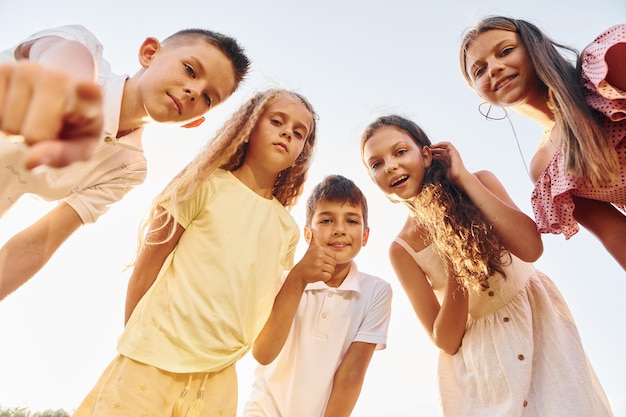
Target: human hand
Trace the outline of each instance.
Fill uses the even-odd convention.
[[[453,182],[458,183],[464,174],[469,174],[463,163],[462,159],[457,149],[449,142],[441,142],[429,146],[434,159],[442,160],[448,168],[448,176]]]
[[[0,65],[0,130],[10,135],[20,135],[29,146],[26,158],[26,166],[30,169],[43,164],[57,167],[65,166],[75,161],[88,159],[99,141],[103,127],[103,101],[101,87],[95,82],[76,79],[57,69],[49,68],[35,62],[25,61]]]
[[[298,277],[305,283],[310,283],[320,281],[326,282],[330,280],[335,270],[336,263],[335,259],[335,255],[333,251],[327,247],[320,244],[318,235],[316,230],[310,228],[311,236],[308,248],[302,259],[293,268],[296,272]]]

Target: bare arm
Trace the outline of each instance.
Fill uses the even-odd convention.
[[[335,268],[334,256],[328,248],[320,246],[317,240],[315,230],[313,230],[311,242],[307,251],[300,262],[293,267],[276,297],[269,318],[254,343],[252,350],[253,355],[260,364],[266,365],[272,362],[280,352],[286,340],[303,293],[308,282],[327,281],[331,278]]]
[[[288,276],[275,299],[273,307],[269,317],[261,332],[255,341],[252,350],[253,356],[261,365],[266,365],[272,362],[280,352],[286,340],[303,293],[306,286],[306,282],[301,280],[294,268]]]
[[[607,250],[626,272],[626,230],[626,216],[614,206],[610,203],[573,196],[575,207],[573,215],[577,221],[600,240]]]
[[[419,320],[437,347],[450,354],[456,353],[461,345],[466,326],[468,311],[468,303],[466,294],[461,285],[452,277],[448,277],[446,289],[441,305],[424,273],[407,251],[394,241],[391,245],[389,254],[392,266]],[[421,239],[408,220],[403,231],[404,236],[414,236],[414,239]]]
[[[448,161],[451,179],[459,185],[490,222],[502,240],[505,247],[512,253],[521,259],[530,262],[537,260],[543,252],[543,244],[535,222],[518,208],[507,193],[502,185],[494,175],[486,170],[473,174],[466,170],[456,149],[451,143],[443,142],[430,147],[433,154]]]
[[[160,270],[169,254],[173,251],[185,229],[171,217],[169,225],[150,235],[156,241],[161,241],[165,239],[172,227],[176,227],[174,233],[171,239],[164,243],[160,244],[148,245],[144,244],[140,251],[128,284],[125,308],[125,324],[127,323],[138,303],[152,285],[156,279]],[[156,230],[156,226],[160,224],[160,220],[156,220],[151,230]]]
[[[29,168],[42,164],[57,166],[64,166],[76,160],[88,159],[100,137],[103,125],[102,91],[96,80],[96,70],[94,58],[89,50],[79,42],[67,40],[50,35],[21,46],[21,53],[28,59],[13,63],[0,64],[0,130],[15,135],[21,135],[30,146],[27,156],[27,164]]]
[[[358,342],[353,342],[350,346],[336,372],[334,377],[332,390],[324,415],[326,417],[346,417],[350,415],[358,399],[368,367],[375,349],[376,345],[372,343]]]
[[[11,238],[0,250],[0,300],[18,288],[33,276],[48,262],[51,257],[67,238],[73,234],[82,224],[81,219],[73,208],[64,202],[62,202],[36,222]]]

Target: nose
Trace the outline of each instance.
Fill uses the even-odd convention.
[[[385,172],[390,173],[397,169],[398,166],[397,163],[387,163],[385,166]]]
[[[189,97],[189,99],[192,103],[196,101],[200,94],[199,93],[196,89],[192,88],[186,88],[185,91],[185,95]]]
[[[335,222],[335,226],[333,229],[333,235],[336,236],[345,234],[344,230],[343,225],[341,222],[337,222],[336,224]]]
[[[498,73],[504,69],[504,65],[501,61],[497,59],[493,59],[489,64],[489,74],[491,78],[492,78],[498,74]]]
[[[287,128],[285,128],[281,133],[281,137],[283,137],[287,139],[287,140],[291,140],[292,139],[292,135],[291,131]]]

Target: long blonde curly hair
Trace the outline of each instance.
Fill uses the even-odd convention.
[[[150,237],[163,230],[177,215],[179,204],[191,198],[197,191],[205,180],[218,168],[233,171],[241,167],[245,159],[248,145],[248,140],[260,117],[267,107],[280,96],[287,95],[300,100],[312,115],[312,126],[303,148],[294,165],[279,173],[272,192],[274,197],[289,210],[294,206],[302,193],[308,170],[311,164],[316,142],[316,122],[317,116],[312,106],[306,98],[296,92],[277,88],[272,88],[255,94],[238,109],[192,161],[178,173],[162,191],[153,200],[147,216],[140,229],[140,240],[138,251],[143,244],[160,244],[168,241],[173,236],[174,228],[168,231],[166,240],[151,240]],[[168,202],[168,209],[164,210],[161,205]]]
[[[442,160],[434,159],[425,171],[421,192],[410,200],[402,201],[409,209],[417,225],[427,231],[427,243],[432,243],[437,252],[443,259],[459,282],[468,290],[477,291],[489,288],[488,278],[496,273],[504,274],[503,266],[507,260],[503,255],[507,253],[499,236],[495,233],[491,224],[461,188],[448,178],[448,167]],[[408,134],[420,148],[431,145],[431,141],[425,133],[416,123],[397,115],[386,115],[378,118],[365,129],[361,139],[361,151],[363,162],[365,144],[379,128],[390,126],[401,130]]]

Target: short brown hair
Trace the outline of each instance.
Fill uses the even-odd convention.
[[[243,49],[235,39],[221,33],[204,29],[192,28],[178,31],[164,39],[162,43],[175,42],[182,38],[189,37],[203,39],[216,47],[225,54],[232,64],[234,69],[236,85],[238,86],[240,82],[244,79],[248,72],[251,64]]]
[[[306,202],[306,225],[310,227],[314,211],[321,201],[327,201],[343,203],[348,203],[362,209],[364,227],[368,227],[368,208],[365,196],[352,180],[340,175],[329,175],[314,187]]]

